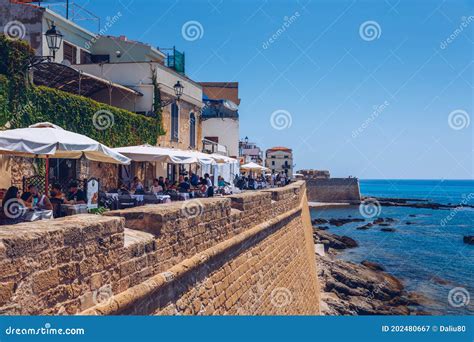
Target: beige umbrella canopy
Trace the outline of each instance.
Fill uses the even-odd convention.
[[[65,130],[60,127],[50,123],[40,123],[24,128],[0,131],[0,153],[4,154],[38,158],[80,159],[83,156],[88,159],[93,161],[120,164],[130,164],[130,159],[108,147],[86,136],[80,134]]]
[[[257,171],[261,172],[265,171],[269,171],[270,169],[260,165],[254,162],[249,162],[249,163],[241,165],[241,170],[250,171]]]
[[[48,163],[49,158],[72,159],[78,159],[83,156],[88,159],[93,161],[126,165],[130,164],[130,159],[106,146],[86,136],[65,130],[49,122],[40,123],[24,128],[0,131],[0,154],[37,158],[46,158]],[[46,180],[46,187],[48,184],[48,174]],[[47,174],[50,168],[46,167]]]

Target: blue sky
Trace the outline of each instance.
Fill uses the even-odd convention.
[[[123,15],[107,32],[113,35],[123,35],[161,47],[175,46],[186,53],[187,75],[197,81],[239,81],[241,99],[240,116],[241,134],[265,148],[277,145],[289,146],[294,149],[296,169],[306,168],[327,169],[335,176],[356,176],[362,178],[427,178],[474,179],[473,140],[474,132],[473,77],[474,6],[467,1],[406,0],[350,1],[308,0],[294,1],[172,1],[148,1],[132,0],[110,1],[83,1],[78,2],[104,20],[120,11]],[[203,27],[197,40],[187,40],[182,31],[183,24],[195,20]]]

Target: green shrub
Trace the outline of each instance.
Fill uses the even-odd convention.
[[[112,147],[142,144],[147,143],[155,145],[159,134],[163,134],[160,121],[155,118],[147,117],[122,109],[98,102],[85,97],[42,86],[37,87],[28,82],[26,68],[33,52],[26,42],[11,40],[0,34],[0,126],[4,126],[6,122],[10,122],[12,128],[26,127],[34,123],[48,121],[65,129],[82,134]],[[107,129],[97,129],[103,126],[94,125],[94,115],[99,111],[104,111],[113,124],[107,125]]]

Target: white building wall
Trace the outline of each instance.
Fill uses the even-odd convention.
[[[202,132],[203,137],[210,136],[217,136],[219,140],[218,143],[227,147],[228,152],[230,157],[237,157],[239,154],[238,143],[239,145],[239,123],[238,119],[226,118],[212,118],[210,119],[206,119],[202,121]]]

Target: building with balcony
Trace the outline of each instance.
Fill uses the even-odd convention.
[[[204,107],[202,113],[202,134],[205,142],[204,147],[208,146],[213,148],[213,152],[221,153],[223,151],[229,156],[235,158],[239,155],[239,118],[238,107],[240,104],[240,100],[238,96],[238,82],[200,82],[203,90],[203,97]]]
[[[249,163],[250,162],[254,162],[260,165],[263,165],[263,152],[260,147],[259,148],[255,142],[249,142],[248,136],[243,140],[239,141],[239,157],[241,164]]]
[[[26,40],[36,52],[38,62],[31,69],[32,78],[34,83],[90,98],[97,101],[146,116],[161,117],[162,134],[158,136],[157,142],[158,146],[186,149],[202,150],[202,137],[201,112],[203,105],[203,94],[201,85],[185,76],[184,54],[174,49],[159,49],[145,43],[129,39],[123,35],[116,37],[107,35],[107,28],[122,19],[120,12],[107,18],[107,24],[99,29],[99,34],[94,33],[47,7],[50,3],[25,0],[0,0],[0,32],[11,32],[18,36],[12,37]],[[61,33],[57,50],[51,51],[45,33],[53,28]],[[156,167],[142,166],[146,170],[153,170],[153,174],[176,175],[177,169],[167,169],[167,164]],[[176,96],[175,86],[178,82],[183,86],[180,101],[172,101]],[[161,103],[169,103],[157,112],[155,104],[158,99],[158,93]],[[152,178],[151,172],[147,178]]]
[[[284,172],[290,179],[293,175],[293,159],[292,150],[288,148],[284,147],[274,147],[266,150],[265,162],[265,166],[270,169],[271,169],[272,173],[279,173]]]

